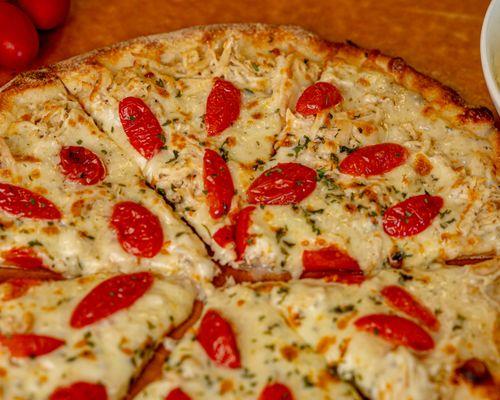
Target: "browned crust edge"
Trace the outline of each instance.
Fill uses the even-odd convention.
[[[378,50],[364,49],[350,42],[344,43],[328,42],[315,34],[297,26],[287,26],[260,24],[216,24],[218,25],[197,26],[168,33],[145,36],[122,42],[77,56],[39,70],[22,73],[2,87],[0,91],[20,92],[29,88],[38,87],[57,79],[57,75],[80,69],[85,65],[92,65],[99,56],[109,56],[125,52],[135,46],[154,46],[161,41],[170,41],[194,39],[209,41],[214,37],[230,34],[239,34],[254,37],[272,37],[276,40],[287,40],[309,47],[323,56],[340,58],[356,66],[383,72],[389,75],[398,83],[408,89],[419,93],[440,116],[452,124],[464,128],[482,136],[493,133],[499,134],[494,125],[493,113],[485,107],[474,107],[467,105],[457,92],[411,67],[401,58],[384,55]],[[500,142],[499,139],[495,139],[497,146]]]

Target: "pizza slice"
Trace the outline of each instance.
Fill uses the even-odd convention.
[[[149,182],[156,187],[214,251],[216,258],[225,264],[236,261],[234,252],[218,245],[213,237],[216,232],[230,222],[230,214],[239,211],[237,192],[247,185],[256,168],[271,157],[274,142],[282,128],[286,110],[297,85],[304,85],[316,79],[320,72],[316,62],[307,68],[309,58],[316,56],[302,41],[294,42],[293,37],[287,30],[277,29],[274,35],[266,28],[255,25],[247,28],[226,26],[182,31],[169,35],[139,39],[123,45],[64,63],[56,67],[56,71],[69,91],[75,95],[104,131],[125,150],[127,154],[141,166]]]
[[[46,282],[21,279],[0,284],[0,372],[0,397],[5,399],[34,400],[90,399],[97,400],[121,399],[126,395],[130,382],[137,374],[166,334],[189,317],[197,293],[189,281],[163,277],[147,272],[136,272],[129,274],[112,275],[100,274],[58,282]]]
[[[257,292],[246,286],[235,286],[213,293],[209,296],[200,320],[177,343],[169,342],[171,353],[164,365],[161,379],[145,387],[135,399],[139,400],[210,399],[258,399],[262,400],[293,399],[361,399],[354,388],[347,383],[341,382],[330,373],[322,356],[318,354],[291,329],[283,317]]]
[[[326,284],[315,280],[304,280],[287,283],[261,284],[260,291],[263,296],[269,296],[270,300],[307,344],[325,356],[330,366],[343,379],[352,381],[371,399],[415,400],[434,399],[497,399],[500,386],[500,360],[497,334],[500,321],[498,309],[498,279],[493,271],[498,267],[491,263],[477,268],[448,268],[433,265],[428,271],[415,270],[410,275],[402,270],[386,270],[359,285]]]
[[[285,126],[276,144],[276,154],[266,163],[259,166],[251,183],[239,191],[248,212],[243,220],[234,224],[237,234],[232,240],[221,241],[220,245],[235,249],[243,266],[257,267],[263,265],[274,271],[290,273],[294,277],[327,277],[332,280],[358,282],[366,276],[388,267],[421,268],[437,260],[443,263],[460,264],[495,256],[499,248],[498,234],[499,216],[497,201],[499,194],[495,171],[497,131],[491,126],[489,130],[478,132],[461,123],[454,123],[438,113],[422,95],[406,88],[389,75],[376,70],[371,66],[357,67],[339,57],[326,63],[317,82],[302,89],[297,101],[287,112]]]
[[[108,271],[130,272],[139,269],[152,269],[172,273],[188,275],[199,281],[211,279],[215,272],[215,266],[208,258],[203,244],[146,183],[138,167],[110,140],[94,124],[81,108],[76,100],[68,95],[64,87],[57,78],[49,73],[40,73],[31,77],[21,78],[0,94],[0,149],[2,156],[0,167],[0,262],[3,266],[28,269],[45,268],[69,276]]]

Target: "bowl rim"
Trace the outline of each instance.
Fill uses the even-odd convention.
[[[487,44],[489,37],[488,32],[491,27],[494,10],[500,14],[500,0],[492,0],[489,5],[484,18],[481,31],[480,42],[480,54],[483,73],[489,93],[497,110],[500,114],[500,83],[497,83],[492,68],[493,59],[490,64],[490,52]]]

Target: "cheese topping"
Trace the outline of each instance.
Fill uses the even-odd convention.
[[[2,148],[5,158],[11,162],[0,165],[0,181],[14,184],[44,195],[57,206],[63,215],[61,221],[47,221],[22,218],[0,211],[0,254],[19,247],[30,247],[43,259],[44,265],[67,276],[75,276],[109,270],[126,272],[145,268],[186,275],[200,281],[211,280],[214,274],[214,266],[207,257],[201,242],[152,189],[147,186],[139,170],[131,160],[94,125],[92,121],[72,98],[68,97],[61,83],[52,86],[30,90],[16,97],[10,112],[0,112],[0,136],[4,138]],[[114,205],[122,201],[133,201],[141,204],[159,218],[164,234],[164,243],[159,253],[152,258],[138,258],[124,251],[117,238],[116,232],[109,226]],[[60,151],[63,146],[83,146],[98,156],[105,166],[106,178],[95,185],[85,186],[65,178],[60,167]]]
[[[466,360],[476,358],[486,363],[492,375],[497,377],[500,371],[499,350],[495,342],[495,326],[498,315],[498,299],[483,288],[498,287],[493,276],[481,276],[466,268],[443,269],[440,265],[428,271],[409,274],[403,271],[387,270],[360,285],[323,284],[311,280],[295,281],[288,284],[276,284],[269,294],[272,304],[279,309],[303,339],[317,351],[325,356],[329,364],[335,368],[343,379],[353,380],[369,398],[389,400],[452,399],[461,390],[453,379],[453,371]],[[435,342],[435,348],[431,351],[417,353],[403,346],[397,346],[373,334],[357,330],[353,321],[363,316],[376,313],[393,314],[412,319],[389,305],[379,292],[388,285],[399,285],[431,310],[439,321],[439,329],[435,332],[429,331]],[[269,285],[263,285],[262,295],[269,293]]]
[[[174,389],[179,387],[193,399],[255,399],[267,384],[277,382],[289,387],[295,399],[360,399],[350,384],[340,382],[327,371],[325,360],[311,349],[286,323],[276,310],[256,292],[244,286],[236,286],[214,293],[209,298],[205,308],[218,311],[231,325],[234,331],[241,358],[241,368],[233,369],[217,366],[210,360],[197,340],[196,335],[204,334],[195,327],[174,347],[163,369],[163,376],[161,380],[146,387],[138,396],[137,400],[162,400]]]
[[[122,399],[127,392],[129,382],[152,353],[165,334],[185,320],[190,314],[195,297],[195,291],[187,281],[156,277],[152,287],[131,306],[93,324],[80,329],[71,328],[69,324],[72,312],[86,294],[110,276],[104,275],[93,275],[78,279],[41,284],[33,287],[24,296],[0,303],[0,332],[4,335],[26,333],[52,337],[65,341],[64,345],[50,353],[33,358],[22,358],[12,357],[7,349],[2,348],[0,355],[0,397],[6,399],[29,400],[46,400],[55,389],[80,381],[105,385],[109,400]],[[9,292],[9,284],[2,284],[0,289],[2,297]]]

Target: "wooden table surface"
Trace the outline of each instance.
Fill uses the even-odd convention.
[[[230,22],[257,22],[300,25],[317,33],[328,39],[338,41],[350,40],[364,47],[377,48],[390,55],[400,56],[416,68],[457,90],[469,103],[486,106],[493,109],[481,70],[479,47],[481,25],[489,0],[312,0],[73,0],[69,19],[63,27],[43,35],[40,56],[31,67],[46,65],[100,47],[141,35],[170,31],[195,25]],[[16,74],[0,69],[0,85]]]

